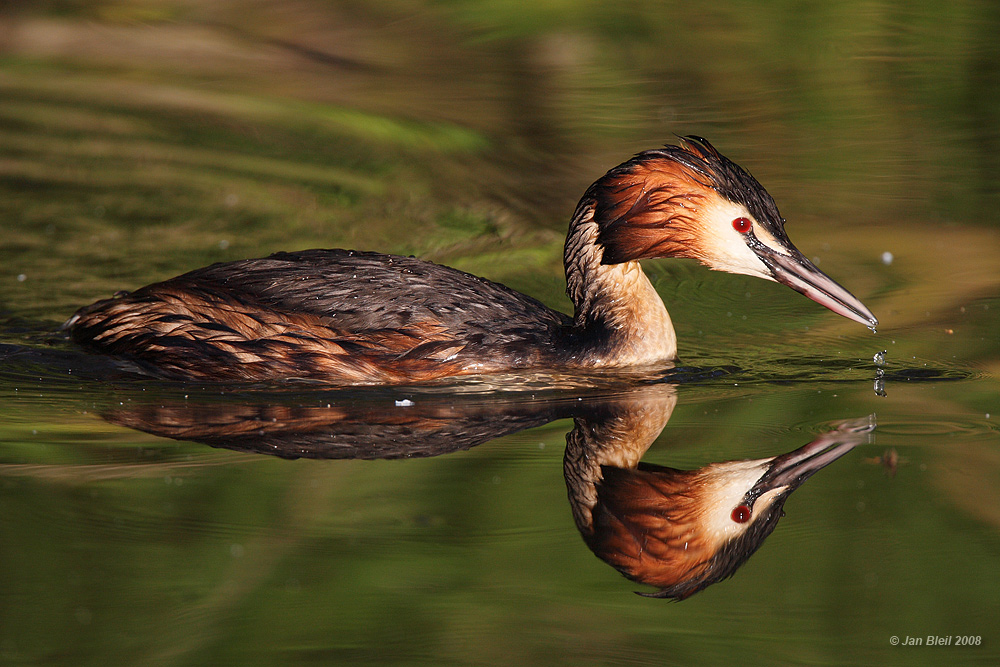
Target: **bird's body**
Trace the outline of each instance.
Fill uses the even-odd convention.
[[[774,201],[750,175],[715,151],[707,141],[688,137],[686,145],[644,152],[610,171],[587,190],[572,219],[564,251],[568,293],[574,305],[573,318],[550,309],[534,299],[503,286],[454,269],[406,257],[344,250],[313,250],[213,265],[80,309],[65,325],[75,341],[93,350],[132,359],[151,372],[180,379],[240,381],[307,379],[349,384],[400,383],[540,367],[573,370],[632,367],[665,363],[676,358],[676,338],[668,312],[638,263],[649,257],[693,257],[717,269],[779,280],[852,319],[874,325],[875,319],[860,302],[816,269],[789,244]],[[790,267],[806,275],[787,278]]]
[[[211,366],[219,380],[251,380],[272,377],[323,379],[334,375],[347,381],[397,383],[411,377],[495,371],[497,351],[515,365],[539,363],[539,350],[557,350],[569,319],[512,290],[453,269],[405,257],[337,250],[313,250],[210,266],[141,289],[125,297],[97,303],[73,325],[74,338],[90,341],[113,354],[129,355],[142,362],[171,369],[172,373],[195,377]],[[503,308],[504,318],[494,319],[495,308]]]

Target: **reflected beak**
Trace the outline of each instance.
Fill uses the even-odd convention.
[[[787,487],[786,492],[791,492],[812,475],[848,452],[857,445],[868,441],[869,435],[876,427],[875,415],[865,418],[841,422],[836,429],[822,435],[812,442],[794,451],[773,459],[768,470],[755,485],[753,491],[763,493],[769,490]]]
[[[761,260],[771,271],[776,281],[788,286],[836,313],[874,329],[878,324],[878,320],[863,303],[835,281],[822,272],[796,249],[792,247],[785,248],[789,254],[784,254],[758,242],[750,246]]]

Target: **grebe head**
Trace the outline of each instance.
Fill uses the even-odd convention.
[[[605,466],[593,515],[593,533],[586,539],[595,553],[631,579],[661,589],[646,596],[683,599],[734,574],[775,529],[787,497],[809,477],[865,440],[875,426],[873,418],[849,421],[791,453],[767,459],[715,463],[697,470],[686,471],[642,464],[635,470]]]
[[[878,320],[863,303],[813,265],[791,243],[784,231],[784,222],[772,197],[751,174],[718,152],[706,139],[691,136],[682,138],[682,144],[643,152],[612,170],[592,186],[588,194],[595,205],[594,220],[599,224],[598,244],[603,248],[603,264],[615,264],[647,258],[676,257],[693,258],[715,270],[751,275],[783,283],[833,311],[874,329]]]

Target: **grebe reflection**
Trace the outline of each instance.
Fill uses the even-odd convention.
[[[563,471],[574,521],[588,548],[631,580],[658,588],[649,596],[683,599],[734,574],[774,530],[786,500],[808,477],[868,439],[875,422],[869,418],[843,422],[792,453],[761,459],[712,463],[696,470],[681,470],[639,462],[671,417],[676,401],[676,389],[672,385],[661,384],[572,398],[558,395],[509,398],[425,396],[388,410],[384,394],[376,400],[312,406],[264,402],[259,395],[251,402],[184,400],[120,406],[105,413],[107,420],[165,437],[202,442],[214,446],[291,458],[340,459],[404,458],[434,456],[469,448],[496,438],[562,418],[572,418],[575,424],[566,437]]]

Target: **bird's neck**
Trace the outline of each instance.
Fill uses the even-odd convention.
[[[657,384],[619,398],[611,398],[602,404],[600,413],[576,418],[573,430],[566,435],[567,444],[564,454],[564,472],[571,508],[579,529],[586,535],[593,532],[593,511],[598,501],[598,486],[602,481],[602,468],[606,466],[634,471],[644,454],[660,434],[670,418],[677,400],[673,385]]]
[[[608,265],[602,264],[603,249],[597,242],[599,227],[593,219],[594,207],[592,203],[582,202],[572,220],[564,251],[568,293],[574,305],[574,323],[584,336],[594,333],[594,339],[601,339],[600,349],[588,356],[594,367],[653,364],[676,359],[676,335],[669,315],[661,299],[637,261]]]

